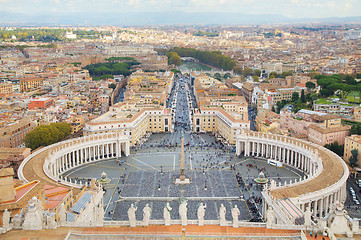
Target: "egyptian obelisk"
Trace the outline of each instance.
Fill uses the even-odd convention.
[[[184,137],[182,132],[181,145],[181,174],[180,179],[181,181],[185,181],[185,167],[184,152]]]

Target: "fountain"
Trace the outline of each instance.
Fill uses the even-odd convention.
[[[109,178],[107,178],[107,174],[104,172],[102,172],[101,177],[102,178],[98,178],[97,181],[97,182],[103,185],[109,184],[111,181],[111,179]]]

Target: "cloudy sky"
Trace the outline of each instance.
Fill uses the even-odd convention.
[[[141,25],[164,24],[260,24],[308,22],[317,22],[317,18],[324,22],[323,18],[337,17],[358,17],[356,21],[361,21],[361,0],[0,0],[0,25],[13,24],[53,24],[104,25]],[[355,18],[346,20],[332,18],[332,22],[355,21]]]
[[[359,16],[361,7],[361,0],[0,0],[0,11],[11,13],[16,13],[39,14],[52,12],[54,15],[66,13],[104,13],[111,12],[115,13],[130,12],[140,12],[179,11],[190,12],[235,12],[251,14],[281,14],[287,17],[297,18],[322,17],[336,17]]]

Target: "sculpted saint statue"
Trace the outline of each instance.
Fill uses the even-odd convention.
[[[135,227],[136,225],[136,218],[135,213],[137,209],[137,207],[136,209],[132,203],[131,206],[128,210],[128,216],[130,227]]]
[[[179,207],[179,214],[181,219],[181,223],[183,226],[187,225],[187,202],[185,201],[181,203]]]
[[[171,218],[170,212],[172,209],[167,201],[165,208],[164,206],[164,209],[163,214],[166,227],[167,226],[171,225],[170,224]]]
[[[239,226],[239,222],[238,217],[240,214],[240,212],[237,206],[236,204],[232,210],[233,226],[234,228],[238,228]]]
[[[152,210],[149,206],[149,204],[145,204],[147,205],[143,208],[143,224],[146,226],[150,225],[149,224],[151,214]]]
[[[199,203],[201,204],[199,205],[197,214],[198,218],[198,224],[199,226],[203,226],[204,224],[204,219],[205,213],[206,203],[204,206],[203,203]]]
[[[219,215],[220,219],[220,226],[226,226],[226,221],[225,217],[226,213],[226,209],[222,203],[220,209],[219,213],[220,217]]]

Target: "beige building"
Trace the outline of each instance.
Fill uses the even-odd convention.
[[[36,76],[29,76],[31,77],[26,77],[20,78],[20,91],[23,92],[29,91],[37,88],[41,86],[42,86],[44,79],[41,78]]]
[[[211,132],[215,133],[226,141],[231,144],[235,144],[235,136],[243,129],[250,129],[250,123],[248,119],[248,104],[244,96],[236,96],[237,92],[235,89],[230,89],[223,83],[215,79],[202,74],[196,77],[195,82],[196,98],[199,108],[194,111],[192,122],[193,131],[198,132]]]
[[[130,144],[133,145],[139,142],[141,138],[145,136],[147,133],[156,132],[168,132],[172,131],[172,117],[171,112],[169,109],[157,107],[151,108],[146,108],[138,107],[134,104],[122,103],[118,103],[110,108],[108,112],[93,120],[85,124],[83,131],[85,136],[113,132],[119,132],[130,137]]]
[[[354,119],[355,121],[360,122],[361,122],[361,108],[357,108],[359,107],[355,108],[354,109],[354,114],[353,112]]]
[[[341,125],[341,119],[339,116],[332,114],[326,114],[328,115],[316,116],[315,117],[318,123],[309,125],[308,130],[308,140],[319,145],[323,146],[327,144],[333,143],[337,141],[339,144],[343,145],[345,137],[349,135],[351,127],[347,125]]]
[[[18,123],[13,123],[15,124],[5,126],[1,128],[0,129],[0,145],[1,147],[10,148],[15,148],[22,147],[23,145],[23,140],[28,132],[29,132],[35,128],[35,124],[31,122],[28,120],[23,120]]]
[[[13,94],[13,84],[9,83],[0,83],[0,95],[6,95]]]
[[[358,159],[357,163],[360,168],[361,164],[361,135],[353,135],[345,137],[344,152],[344,154],[343,159],[347,162],[349,163],[349,160],[351,156],[352,156],[351,151],[355,149],[358,150]]]

